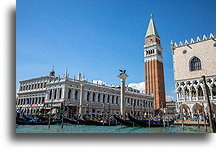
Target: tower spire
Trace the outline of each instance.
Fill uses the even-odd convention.
[[[155,36],[159,37],[159,35],[154,22],[153,18],[153,14],[151,12],[150,16],[150,20],[146,34],[145,38],[149,37],[150,36]]]

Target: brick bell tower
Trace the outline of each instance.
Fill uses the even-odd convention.
[[[164,107],[165,109],[166,105],[165,92],[164,80],[163,61],[162,52],[162,48],[160,42],[160,38],[154,23],[152,13],[150,16],[150,20],[145,38],[144,53],[144,59],[145,79],[145,93],[151,95],[153,94],[154,96],[154,103],[155,113],[157,114],[160,108]]]

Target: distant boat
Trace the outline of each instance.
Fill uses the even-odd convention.
[[[149,120],[139,120],[134,118],[129,115],[131,114],[128,114],[129,119],[136,124],[143,127],[149,127],[150,124],[150,127],[164,127],[164,125],[163,120],[156,121],[152,120],[148,121]],[[165,122],[165,125],[166,127],[169,126],[174,123],[174,120],[170,120],[172,121]]]

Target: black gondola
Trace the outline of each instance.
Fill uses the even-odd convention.
[[[89,125],[103,126],[114,126],[119,125],[117,122],[113,121],[108,122],[102,121],[102,122],[88,119],[84,117],[83,118],[84,120],[89,123]]]
[[[64,117],[63,120],[64,123],[76,124],[80,124],[79,123],[78,121],[73,119],[67,118]]]
[[[134,126],[138,126],[135,124],[130,120],[124,120],[114,115],[114,118],[119,122],[124,125],[132,127]]]
[[[78,119],[78,118],[75,120],[79,122],[79,124],[86,125],[94,125],[92,123],[88,122],[87,121],[83,119]]]
[[[162,120],[158,121],[150,120],[150,122],[147,120],[139,120],[134,118],[129,115],[131,114],[128,114],[129,119],[136,124],[143,127],[149,127],[150,124],[150,127],[164,127],[164,124]],[[172,121],[165,122],[165,125],[166,127],[169,126],[174,123],[174,120],[170,120]]]

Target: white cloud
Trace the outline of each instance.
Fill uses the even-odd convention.
[[[175,101],[176,100],[175,97],[168,95],[166,95],[166,101]]]
[[[132,87],[132,88],[142,91],[140,92],[145,92],[145,82],[142,82],[138,83],[132,83],[128,84],[128,87]]]

